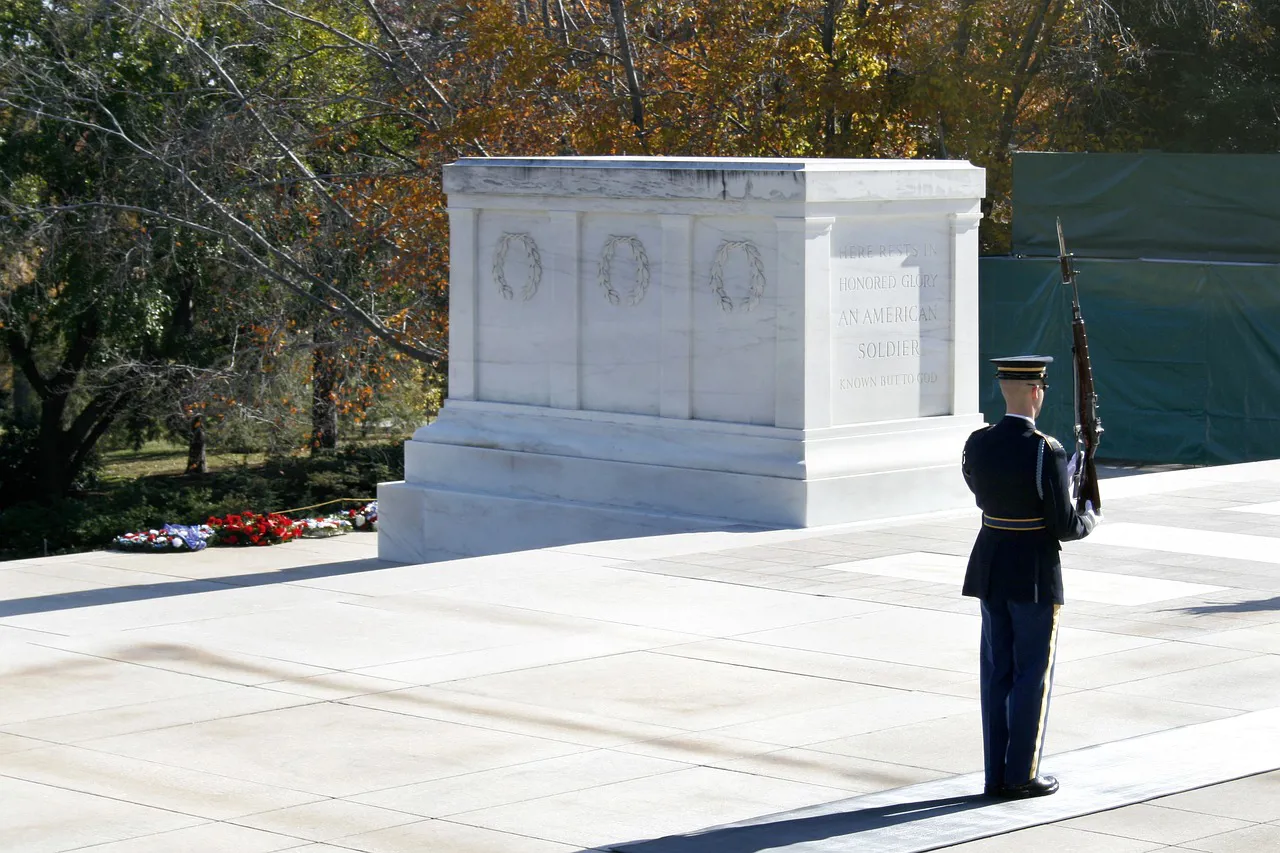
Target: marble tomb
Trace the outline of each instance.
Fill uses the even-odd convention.
[[[959,469],[962,441],[978,425],[978,225],[986,173],[964,161],[609,158],[466,158],[444,168],[451,232],[449,394],[440,416],[406,443],[406,480],[380,485],[380,557],[412,562],[643,535],[744,526],[815,526],[971,506]]]

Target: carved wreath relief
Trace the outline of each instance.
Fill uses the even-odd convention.
[[[710,285],[723,311],[730,313],[736,310],[748,312],[754,309],[763,295],[766,283],[763,260],[758,246],[751,240],[721,241],[711,264]],[[613,262],[619,245],[627,245],[636,264],[635,282],[625,295],[629,306],[638,306],[645,297],[651,281],[650,262],[642,241],[638,237],[630,235],[611,235],[604,241],[597,267],[598,283],[611,305],[622,304],[623,297],[613,285],[612,276]],[[519,243],[529,264],[526,279],[520,291],[522,301],[529,301],[538,293],[542,278],[541,254],[531,234],[506,232],[499,239],[493,258],[493,277],[503,298],[509,300],[515,299],[515,292],[506,279],[505,267],[508,253],[513,243]],[[739,250],[745,255],[749,270],[747,294],[736,298],[727,293],[724,278],[724,266],[731,252]]]
[[[751,240],[737,241],[725,241],[721,242],[711,266],[710,282],[712,290],[719,299],[721,307],[727,314],[737,309],[747,312],[751,311],[758,303],[763,294],[765,283],[764,267],[758,247]],[[745,296],[737,300],[727,294],[724,282],[724,264],[730,252],[740,248],[746,256],[750,270],[748,291]]]
[[[636,282],[627,295],[628,305],[637,306],[644,298],[650,282],[650,274],[649,261],[642,243],[636,236],[621,236],[611,235],[604,244],[598,266],[598,282],[611,305],[618,305],[621,301],[621,295],[612,287],[611,270],[616,247],[620,243],[629,246],[636,265]]]
[[[521,290],[522,301],[529,301],[535,296],[541,283],[542,269],[540,254],[535,241],[529,233],[504,233],[498,243],[493,260],[493,276],[503,298],[509,300],[514,299],[514,291],[506,280],[505,263],[510,245],[514,242],[521,243],[528,261],[528,274],[524,285]]]

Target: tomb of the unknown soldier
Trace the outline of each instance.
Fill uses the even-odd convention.
[[[382,558],[417,561],[672,532],[760,527],[807,527],[972,505],[959,472],[958,446],[979,425],[977,233],[985,172],[962,161],[616,158],[465,158],[445,168],[451,235],[449,390],[441,415],[406,443],[405,480],[379,488]]]

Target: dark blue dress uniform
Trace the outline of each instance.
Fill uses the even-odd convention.
[[[980,599],[982,618],[980,678],[984,743],[986,792],[995,794],[1035,779],[1038,772],[1048,712],[1060,606],[1064,602],[1059,553],[1061,541],[1081,539],[1091,531],[1094,518],[1076,513],[1069,491],[1066,452],[1058,441],[1036,430],[1030,418],[1008,414],[997,423],[974,432],[966,442],[962,465],[964,477],[983,513],[983,523],[969,560],[962,593]],[[1049,357],[1027,357],[997,360],[999,378],[1043,380]]]

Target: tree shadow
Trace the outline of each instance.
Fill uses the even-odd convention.
[[[1272,598],[1230,603],[1199,605],[1177,609],[1176,612],[1194,615],[1204,615],[1257,612],[1280,611],[1280,596],[1273,596]]]
[[[184,579],[153,583],[99,588],[5,600],[0,600],[0,617],[7,617],[169,597],[251,586],[301,581],[396,567],[404,564],[373,558],[367,558],[203,579]]]
[[[718,828],[691,835],[678,835],[643,841],[604,846],[596,849],[626,853],[753,853],[783,848],[800,843],[848,836],[851,851],[857,849],[856,835],[902,824],[970,810],[998,802],[980,794],[970,795],[877,806],[845,812],[787,819],[749,825]]]

